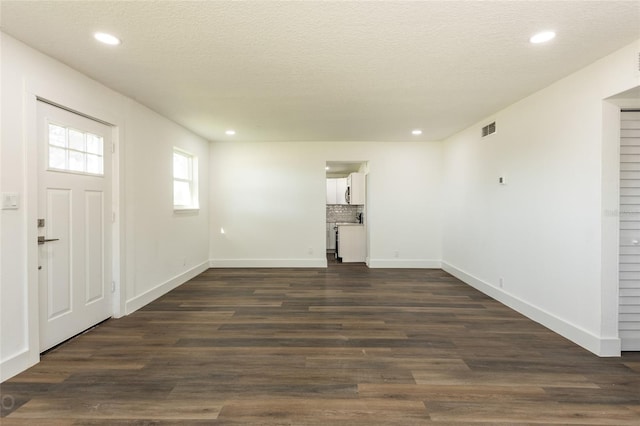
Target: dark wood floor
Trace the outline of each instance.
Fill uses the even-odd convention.
[[[109,321],[45,355],[41,363],[2,385],[3,424],[252,424],[304,425],[311,424],[499,424],[640,424],[640,353],[628,353],[620,358],[599,358],[438,270],[400,270],[368,269],[362,265],[331,264],[327,269],[211,269],[129,317]]]

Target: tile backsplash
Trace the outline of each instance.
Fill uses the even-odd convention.
[[[336,222],[358,222],[357,218],[357,214],[363,212],[365,206],[359,205],[326,205],[326,221],[331,223]]]

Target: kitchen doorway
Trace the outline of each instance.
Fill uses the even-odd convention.
[[[347,263],[366,263],[368,242],[367,233],[367,190],[366,186],[368,171],[368,161],[347,162],[343,161],[327,161],[325,166],[326,184],[326,250],[328,262]]]

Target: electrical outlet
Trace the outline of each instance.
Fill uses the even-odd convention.
[[[314,251],[312,247],[308,247],[308,254],[311,255],[312,255]]]
[[[499,287],[502,288],[503,288],[504,284],[504,280],[503,277],[499,277]]]
[[[394,251],[394,257],[397,258],[399,257],[399,251],[395,250],[397,251]]]

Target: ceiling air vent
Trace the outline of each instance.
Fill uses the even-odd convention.
[[[482,137],[485,137],[492,134],[496,132],[496,124],[497,123],[493,122],[487,125],[482,128]]]

